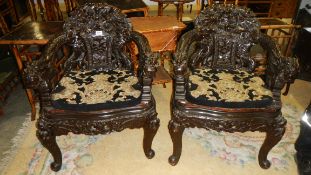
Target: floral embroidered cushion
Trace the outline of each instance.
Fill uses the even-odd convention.
[[[209,69],[195,69],[189,77],[189,82],[187,88],[186,96],[187,100],[193,103],[197,104],[210,106],[214,107],[237,108],[254,108],[265,107],[271,104],[273,100],[272,96],[272,92],[264,87],[264,83],[262,79],[254,74],[239,70],[231,70]]]
[[[124,70],[108,70],[104,71],[74,71],[69,73],[62,78],[52,93],[52,104],[55,108],[62,109],[86,111],[106,109],[112,109],[117,108],[137,105],[140,101],[141,97],[141,87],[137,77],[133,75],[132,71]]]

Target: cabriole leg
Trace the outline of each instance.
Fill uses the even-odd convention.
[[[151,120],[147,120],[143,129],[144,129],[144,133],[143,146],[144,152],[146,156],[146,157],[150,159],[154,157],[155,153],[153,149],[152,151],[152,147],[151,149],[153,139],[156,134],[159,127],[160,120],[155,115]]]
[[[40,123],[40,119],[38,122],[38,128],[36,133],[37,137],[41,143],[51,154],[53,156],[54,162],[52,162],[50,166],[53,171],[58,171],[61,169],[62,163],[62,155],[59,146],[58,146],[56,141],[56,137],[53,133],[49,128],[44,127],[44,124]]]
[[[263,144],[260,149],[258,157],[260,167],[264,169],[268,169],[271,165],[270,161],[267,158],[267,156],[270,150],[280,141],[283,136],[285,132],[285,129],[286,121],[282,116],[281,114],[275,119],[276,121],[277,122],[272,125],[268,126],[268,131],[267,129],[266,137]]]
[[[168,127],[169,131],[173,144],[173,153],[169,158],[169,160],[168,160],[171,165],[174,166],[177,164],[181,155],[182,147],[182,137],[184,129],[185,128],[173,120],[172,119],[169,123]]]

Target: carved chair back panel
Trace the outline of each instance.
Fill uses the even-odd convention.
[[[259,37],[259,23],[256,19],[254,14],[248,9],[234,6],[235,5],[217,5],[215,4],[201,12],[195,22],[195,30],[196,36],[194,53],[189,59],[190,67],[195,67],[200,66],[212,68],[235,69],[245,69],[250,71],[254,69],[254,62],[249,55],[250,49],[257,41]]]
[[[64,25],[64,33],[70,41],[72,49],[72,54],[71,59],[67,59],[71,63],[65,63],[75,65],[80,69],[86,70],[97,69],[105,69],[126,68],[131,69],[132,65],[130,60],[130,56],[126,51],[126,46],[129,41],[132,30],[132,26],[124,14],[122,14],[120,10],[106,4],[98,3],[88,3],[72,12],[70,17]]]

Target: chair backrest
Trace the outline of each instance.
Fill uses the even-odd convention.
[[[131,69],[132,65],[129,54],[126,51],[126,47],[131,37],[132,27],[125,15],[121,13],[121,11],[109,5],[100,3],[86,3],[71,13],[71,17],[64,23],[64,31],[67,38],[71,39],[71,45],[73,48],[73,59],[69,59],[67,64],[77,64],[80,69],[88,70],[93,69],[105,69],[126,68]]]
[[[225,5],[215,4],[202,11],[195,21],[195,32],[198,37],[194,56],[190,60],[190,66],[195,67],[199,65],[205,67],[213,68],[236,69],[240,69],[244,68],[247,70],[253,70],[255,65],[249,54],[251,48],[259,38],[259,23],[256,19],[254,14],[250,10],[246,8],[233,5]]]

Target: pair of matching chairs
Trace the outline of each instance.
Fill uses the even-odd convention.
[[[143,149],[147,158],[152,158],[155,154],[151,147],[153,139],[159,127],[155,101],[151,93],[152,78],[156,69],[156,56],[152,53],[147,40],[144,36],[132,30],[131,25],[123,14],[117,9],[106,4],[96,3],[87,3],[74,11],[64,25],[64,32],[50,41],[41,59],[32,62],[25,70],[24,78],[27,86],[34,89],[39,96],[40,106],[40,116],[37,122],[37,136],[44,147],[48,149],[55,161],[51,163],[52,170],[56,171],[60,170],[62,163],[61,151],[56,142],[56,136],[65,135],[69,133],[93,135],[98,134],[107,134],[111,132],[119,132],[127,128],[144,128]],[[195,21],[195,29],[184,34],[179,41],[174,59],[174,75],[173,92],[171,102],[172,118],[169,124],[169,130],[173,143],[173,153],[168,160],[172,165],[176,165],[181,155],[182,139],[182,133],[186,127],[198,127],[220,131],[236,132],[255,131],[267,132],[267,136],[259,153],[259,163],[262,168],[267,168],[271,165],[267,159],[268,151],[280,140],[284,133],[286,121],[281,114],[280,91],[286,82],[293,78],[296,70],[296,59],[281,57],[276,45],[269,37],[259,32],[259,24],[251,11],[233,6],[211,6],[201,13]],[[250,48],[258,42],[267,50],[269,63],[264,81],[251,72],[254,68],[254,62],[249,55]],[[135,43],[138,49],[138,70],[134,72],[134,66],[131,60],[133,56],[130,48]]]

